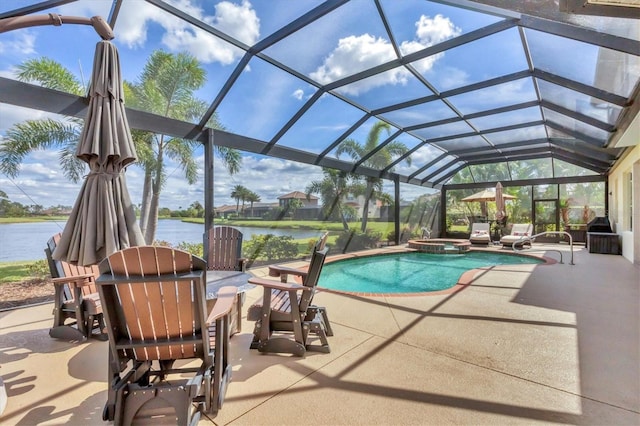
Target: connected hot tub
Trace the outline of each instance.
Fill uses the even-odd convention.
[[[437,238],[433,239],[426,239],[408,240],[408,247],[425,253],[442,254],[460,254],[466,252],[470,249],[471,244],[468,240],[458,239],[450,239]]]

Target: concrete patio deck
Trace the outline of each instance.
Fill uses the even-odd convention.
[[[478,424],[540,424],[639,425],[640,417],[640,269],[619,256],[588,253],[584,247],[576,247],[575,266],[569,265],[567,245],[542,246],[534,243],[534,248],[563,249],[565,264],[501,266],[477,272],[472,283],[457,293],[411,297],[368,297],[318,292],[315,303],[326,306],[336,335],[330,338],[331,354],[307,354],[306,358],[261,354],[249,348],[253,323],[244,323],[243,332],[232,339],[233,376],[222,411],[213,419],[203,418],[201,424],[233,425]],[[0,372],[8,392],[8,403],[0,424],[13,425],[59,424],[102,425],[101,413],[106,397],[107,342],[94,341],[78,344],[55,341],[47,333],[52,321],[51,304],[0,312]],[[260,287],[248,292],[245,308],[261,295]],[[548,252],[547,256],[558,260],[558,253]],[[265,275],[264,269],[251,272]]]

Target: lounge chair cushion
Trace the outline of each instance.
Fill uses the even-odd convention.
[[[500,241],[503,246],[511,246],[514,242],[518,241],[524,237],[531,236],[533,229],[533,224],[514,224],[512,227],[511,234],[503,236]],[[531,244],[527,240],[526,244]]]
[[[490,227],[490,223],[473,223],[470,236],[469,241],[474,244],[488,244],[491,242]]]

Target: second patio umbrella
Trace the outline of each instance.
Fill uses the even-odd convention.
[[[135,211],[131,202],[125,179],[125,167],[136,160],[136,154],[125,112],[119,57],[116,47],[108,41],[99,41],[96,47],[91,82],[89,108],[77,150],[77,156],[88,163],[91,172],[87,175],[53,256],[55,259],[64,260],[82,265],[89,265],[97,263],[113,252],[132,246],[144,245],[144,239],[136,220]]]
[[[496,185],[495,193],[496,211],[495,219],[499,222],[502,222],[506,215],[505,208],[505,196],[503,193],[503,189],[502,185],[499,181]]]
[[[482,212],[483,216],[486,216],[486,202],[491,201],[497,201],[497,191],[493,191],[489,189],[485,189],[485,190],[478,192],[466,197],[461,199],[461,201],[466,202],[480,202],[483,207],[483,211]],[[517,197],[506,194],[502,194],[502,207],[504,211],[504,200],[510,199],[514,199]]]

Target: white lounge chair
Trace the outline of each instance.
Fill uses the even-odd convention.
[[[528,237],[532,236],[533,228],[533,224],[513,224],[511,234],[503,236],[500,240],[500,243],[505,247],[512,247],[513,243],[519,241],[523,239],[523,237]],[[531,240],[527,239],[523,241],[523,244],[531,245]]]
[[[491,242],[490,227],[490,223],[473,223],[472,225],[471,234],[469,240],[472,244],[478,244],[489,245]]]

